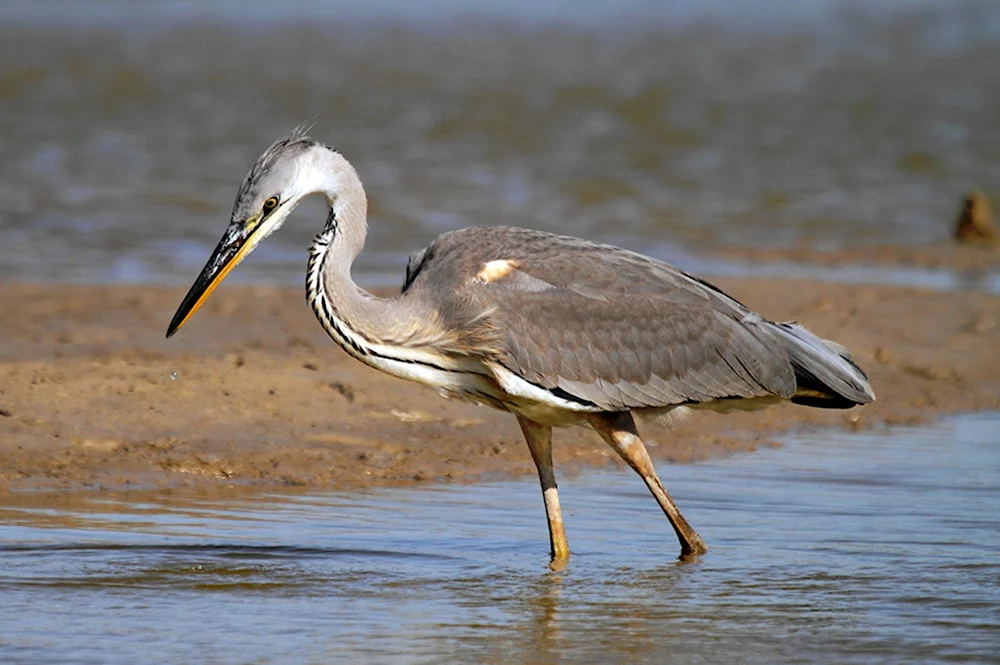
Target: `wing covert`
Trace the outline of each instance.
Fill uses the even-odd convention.
[[[541,389],[607,410],[665,406],[732,397],[790,396],[795,390],[795,376],[785,352],[771,337],[771,324],[716,288],[669,265],[626,250],[568,237],[509,227],[476,227],[443,235],[425,251],[411,258],[406,281],[411,291],[419,289],[436,300],[453,327],[467,327],[472,319],[491,339],[488,359]],[[488,279],[483,278],[485,266],[503,266]]]
[[[701,305],[682,304],[652,297],[626,296],[609,302],[582,297],[565,288],[539,293],[519,293],[515,299],[498,296],[497,327],[503,331],[503,352],[498,361],[507,369],[535,385],[549,390],[558,389],[607,410],[665,406],[732,397],[790,396],[795,391],[795,380],[786,356],[760,337],[770,333],[755,320],[738,321],[712,308],[708,302]]]

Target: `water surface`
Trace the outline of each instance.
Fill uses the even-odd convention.
[[[995,437],[1000,415],[956,417],[932,426],[857,433],[830,432],[795,436],[783,447],[692,466],[660,466],[666,485],[713,549],[693,564],[675,563],[676,544],[665,520],[632,473],[603,470],[563,479],[561,488],[574,559],[562,573],[547,570],[544,519],[536,483],[529,480],[399,491],[280,493],[199,500],[189,495],[8,496],[0,508],[0,661],[31,663],[70,662],[116,663],[153,662],[265,663],[292,662],[490,663],[597,662],[895,663],[1000,662],[1000,450]]]
[[[371,196],[371,242],[357,269],[366,284],[400,284],[405,257],[442,231],[477,224],[515,224],[617,243],[687,266],[752,274],[756,267],[692,262],[699,248],[714,244],[844,246],[875,243],[946,242],[962,195],[976,186],[1000,195],[1000,85],[1000,3],[973,0],[836,2],[774,0],[694,2],[502,2],[469,11],[469,3],[344,2],[245,3],[228,0],[12,2],[0,27],[0,195],[6,203],[0,210],[0,279],[188,284],[223,232],[239,181],[265,146],[297,124],[316,116],[315,136],[335,145],[356,164]],[[232,276],[237,282],[301,284],[308,243],[323,221],[321,210],[306,208]],[[947,288],[968,288],[959,280],[915,270],[905,278]],[[882,271],[850,274],[879,282]],[[994,289],[997,279],[970,285]]]

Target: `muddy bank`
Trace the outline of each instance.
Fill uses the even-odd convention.
[[[534,472],[515,420],[509,415],[441,398],[432,390],[383,375],[349,358],[324,335],[296,289],[223,286],[176,338],[167,341],[162,334],[184,290],[147,287],[24,285],[5,282],[0,293],[0,490],[257,485],[294,485],[336,488],[470,480]],[[799,320],[816,332],[847,345],[869,373],[878,396],[876,405],[845,412],[782,406],[752,414],[698,414],[670,430],[646,430],[655,459],[686,463],[771,443],[776,433],[789,428],[819,425],[866,427],[915,422],[946,413],[1000,408],[1000,297],[979,293],[941,293],[917,289],[766,280],[719,280],[717,284],[770,318]],[[556,432],[556,461],[563,475],[583,465],[618,464],[594,433],[580,428]],[[682,471],[663,468],[664,479]]]

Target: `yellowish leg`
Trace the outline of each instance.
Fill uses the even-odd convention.
[[[517,419],[527,443],[534,462],[537,468],[545,506],[549,530],[552,562],[554,567],[559,567],[567,561],[570,553],[563,523],[552,461],[552,428],[517,415]]]
[[[672,525],[681,545],[681,559],[707,552],[707,548],[700,536],[690,526],[668,494],[657,476],[644,444],[638,434],[630,412],[590,414],[588,418],[592,426],[602,437],[642,478]]]

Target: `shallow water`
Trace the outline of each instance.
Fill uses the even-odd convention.
[[[669,489],[713,549],[697,562],[678,565],[670,529],[635,476],[604,469],[564,479],[561,488],[574,556],[568,568],[558,573],[546,569],[546,535],[537,485],[531,481],[355,493],[276,493],[207,500],[177,495],[63,496],[15,495],[0,505],[0,660],[7,662],[242,662],[479,662],[899,663],[1000,662],[1000,450],[996,437],[1000,414],[955,417],[931,426],[859,433],[827,432],[793,437],[783,447],[692,466],[660,466]]]
[[[756,274],[760,267],[692,259],[710,244],[843,246],[887,242],[946,242],[963,193],[978,186],[994,194],[1000,180],[1000,3],[976,0],[820,0],[740,2],[534,2],[509,0],[472,9],[465,2],[260,2],[153,0],[146,2],[12,0],[0,25],[0,195],[6,203],[0,211],[0,279],[189,284],[224,230],[239,181],[263,147],[292,127],[316,115],[315,136],[336,145],[357,165],[372,198],[370,247],[357,266],[361,281],[373,285],[400,284],[405,257],[442,231],[475,224],[516,224],[625,245],[690,268]],[[247,283],[300,284],[309,242],[323,218],[315,207],[303,211],[230,278]],[[998,288],[996,274],[976,282],[920,270],[894,274],[893,279],[945,288]],[[889,280],[889,270],[822,272],[826,279]]]

